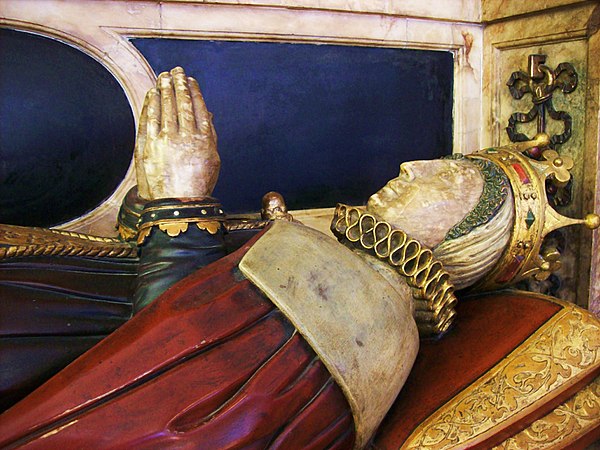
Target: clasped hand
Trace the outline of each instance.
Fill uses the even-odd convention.
[[[139,196],[147,200],[163,198],[197,198],[211,195],[218,177],[220,166],[220,160],[217,150],[217,137],[212,122],[212,114],[208,111],[196,80],[187,76],[181,67],[177,67],[168,72],[160,73],[156,86],[147,93],[140,118],[135,150],[135,162]]]

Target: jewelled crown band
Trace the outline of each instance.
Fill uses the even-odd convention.
[[[526,156],[522,152],[533,147],[546,148],[549,142],[548,135],[541,134],[531,141],[495,148],[491,148],[466,156],[474,160],[481,159],[491,161],[503,170],[509,180],[514,200],[514,222],[509,244],[497,264],[474,288],[482,290],[490,290],[502,287],[530,277],[542,280],[550,275],[553,263],[556,267],[556,255],[543,257],[540,253],[544,237],[552,231],[568,225],[583,224],[592,230],[600,225],[600,217],[595,214],[588,214],[585,219],[573,219],[557,213],[548,203],[546,192],[546,178],[552,178],[559,183],[566,183],[570,178],[569,170],[574,164],[569,156],[561,157],[553,150],[546,150],[542,152],[543,161],[538,161]]]

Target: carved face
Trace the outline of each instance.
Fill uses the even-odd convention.
[[[441,242],[449,230],[466,216],[476,205],[482,193],[484,182],[478,168],[467,159],[455,160],[444,159],[408,162],[401,165],[399,176],[391,180],[380,190],[370,197],[367,206],[368,211],[378,216],[428,246],[433,247]]]

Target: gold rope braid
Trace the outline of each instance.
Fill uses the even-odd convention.
[[[111,238],[89,235],[81,233],[67,231],[6,225],[0,225],[0,259],[37,256],[69,256],[92,257],[132,258],[137,256],[137,248],[116,238]]]
[[[229,220],[225,222],[225,227],[228,232],[244,230],[257,230],[265,228],[269,223],[272,223],[272,220],[261,220],[243,219],[233,220]]]
[[[121,244],[123,243],[120,239],[116,238],[104,237],[91,235],[75,232],[62,230],[48,229],[33,228],[32,230],[44,230],[56,235],[72,237],[89,241],[96,242],[108,243]]]
[[[409,237],[404,231],[394,228],[387,222],[378,220],[372,215],[353,207],[338,204],[331,226],[332,231],[342,242],[346,240],[353,246],[364,250],[393,267],[406,279],[415,300],[415,319],[422,337],[440,335],[449,329],[455,315],[454,306],[457,301],[449,275],[443,268],[442,264],[436,260],[431,250],[425,247],[418,241]]]

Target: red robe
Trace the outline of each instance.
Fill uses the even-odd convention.
[[[162,296],[127,323],[0,417],[0,446],[12,448],[198,448],[215,449],[238,448],[351,448],[354,440],[354,423],[347,401],[319,358],[284,316],[237,270],[237,264],[253,243],[249,243],[236,252],[189,276],[165,292]]]

